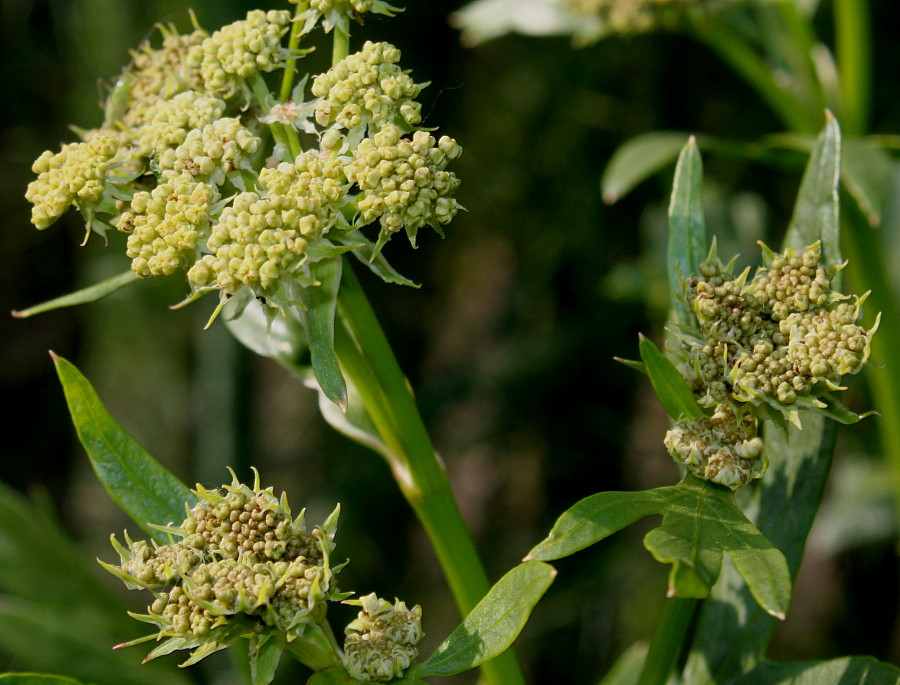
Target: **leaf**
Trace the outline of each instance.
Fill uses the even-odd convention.
[[[669,228],[667,258],[671,323],[690,329],[696,328],[696,319],[684,298],[684,279],[699,272],[699,264],[707,255],[705,228],[701,194],[703,170],[695,138],[691,137],[681,151],[676,168],[668,215]]]
[[[765,426],[766,453],[770,463],[767,475],[754,490],[747,513],[756,523],[759,529],[785,556],[792,577],[796,576],[807,538],[821,500],[833,455],[837,424],[816,413],[807,412],[803,419],[804,429],[800,430],[792,426],[785,432],[768,422]],[[726,565],[709,601],[703,604],[684,677],[686,682],[725,682],[746,670],[759,659],[777,622],[752,603],[735,567]]]
[[[782,664],[771,662],[762,662],[750,671],[729,681],[728,685],[884,685],[900,683],[900,669],[892,665],[867,656],[854,656],[825,661],[806,661]]]
[[[614,152],[603,174],[601,181],[601,191],[603,199],[607,204],[613,204],[639,184],[675,161],[684,147],[687,134],[680,132],[666,132],[656,131],[637,136],[627,141]]]
[[[92,302],[100,299],[138,280],[139,276],[134,272],[130,270],[91,286],[26,309],[12,312],[12,316],[19,318],[27,318],[42,313],[53,310]]]
[[[194,504],[196,496],[175,476],[152,457],[111,417],[87,379],[71,363],[60,357],[52,355],[64,390],[70,413],[80,440],[88,454],[95,472],[111,497],[150,537],[164,544],[168,535],[148,525],[183,521],[185,513],[185,503]]]
[[[451,15],[451,23],[457,28],[462,29],[462,41],[468,45],[474,45],[515,31],[527,35],[548,35],[572,33],[588,19],[584,17],[577,17],[564,11],[562,7],[554,3],[549,3],[545,0],[475,0]]]
[[[261,356],[273,359],[300,374],[305,367],[298,366],[298,360],[308,348],[306,332],[301,315],[294,309],[287,309],[280,315],[271,320],[267,320],[263,305],[255,299],[243,311],[239,316],[233,319],[226,319],[226,326],[239,342],[252,351]]]
[[[637,685],[641,673],[648,649],[648,644],[640,642],[631,646],[619,657],[609,671],[597,685]]]
[[[425,661],[418,665],[411,674],[420,679],[432,675],[449,676],[474,668],[504,652],[513,642],[525,624],[533,608],[553,581],[557,571],[548,564],[535,561],[529,561],[516,566],[499,580],[453,632]]]
[[[533,549],[526,558],[549,561],[570,555],[603,539],[651,513],[664,515],[661,527],[650,532],[645,539],[645,546],[661,562],[674,564],[670,574],[669,595],[681,597],[705,597],[717,579],[724,552],[734,561],[756,600],[768,613],[780,617],[787,611],[790,597],[790,577],[784,556],[761,534],[736,506],[728,490],[696,479],[678,485],[637,492],[602,492],[581,500],[559,518],[548,537]]]
[[[342,261],[339,256],[326,261],[318,262],[310,265],[312,275],[321,285],[301,289],[303,303],[305,307],[304,316],[310,349],[312,367],[316,378],[326,397],[333,402],[344,412],[347,407],[347,387],[334,350],[334,327],[337,293],[341,279]]]
[[[279,641],[270,634],[261,634],[255,633],[250,639],[249,659],[252,685],[268,685],[274,678],[282,654],[283,648]]]
[[[81,682],[74,679],[62,676],[31,673],[9,673],[5,674],[0,674],[0,685],[82,685]]]
[[[99,685],[156,685],[163,683],[174,685],[184,685],[189,681],[174,668],[160,664],[143,666],[129,654],[109,648],[114,642],[102,617],[84,611],[79,601],[65,608],[17,598],[0,597],[0,643],[5,653],[15,654],[17,663],[46,670],[69,673],[81,680]]]
[[[353,254],[362,264],[385,282],[408,286],[416,288],[421,286],[403,276],[390,265],[381,251],[375,252],[375,245],[359,231],[355,231],[348,234],[345,238],[339,239],[341,243],[353,246]]]
[[[694,419],[705,416],[704,412],[697,403],[693,393],[671,361],[662,353],[650,339],[640,335],[639,349],[646,371],[657,396],[669,415],[677,421],[683,418]]]
[[[844,142],[842,152],[842,178],[843,184],[866,218],[870,227],[875,228],[881,225],[882,212],[887,199],[890,195],[893,171],[891,157],[886,151],[871,144],[864,140],[849,140]]]
[[[841,143],[840,129],[833,115],[827,113],[826,126],[820,135],[812,152],[803,177],[793,215],[786,233],[783,246],[799,251],[818,240],[822,240],[823,256],[826,264],[838,264],[842,262],[839,241],[839,200],[838,187],[840,175]]]
[[[642,374],[647,375],[647,371],[644,363],[639,361],[633,360],[623,359],[625,358],[613,357],[614,361],[618,362]]]

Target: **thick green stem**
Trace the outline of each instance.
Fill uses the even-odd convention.
[[[252,76],[247,81],[250,86],[255,98],[262,109],[267,112],[271,94],[265,81],[259,72],[254,72]],[[270,123],[269,127],[276,142],[282,146],[285,152],[285,159],[292,162],[294,158],[293,146],[291,144],[288,133],[285,126],[279,123]],[[293,129],[289,130],[293,133]]]
[[[788,128],[795,131],[813,134],[818,132],[822,125],[824,115],[821,111],[813,112],[807,104],[801,101],[776,81],[772,69],[747,43],[739,34],[720,24],[708,27],[701,24],[695,24],[696,36],[713,50],[755,89],[760,96]]]
[[[300,18],[300,15],[308,9],[309,2],[301,2],[298,5],[292,25],[288,46],[288,50],[293,53],[298,49],[302,31],[305,21]],[[296,69],[297,57],[293,54],[286,63],[279,96],[280,101],[287,101],[291,96],[291,92],[293,88],[293,81],[296,74]]]
[[[349,55],[349,34],[336,25],[333,30],[333,42],[332,65],[335,65]]]
[[[643,667],[637,685],[664,685],[673,669],[679,656],[683,650],[688,629],[699,602],[696,598],[668,598],[665,603],[662,615],[656,629],[654,637],[644,661]]]
[[[461,614],[466,615],[489,590],[489,582],[452,493],[445,470],[436,454],[403,373],[352,269],[348,262],[344,268],[338,299],[338,316],[335,333],[335,348],[342,367],[359,392],[368,414],[391,455],[388,460],[400,488],[421,522],[440,561]],[[515,685],[524,682],[513,652],[508,652],[481,666],[487,682],[497,685]]]
[[[866,132],[868,122],[871,92],[871,42],[868,0],[834,0],[834,20],[836,31],[836,47],[842,103],[840,115],[842,128],[847,135],[860,136]]]

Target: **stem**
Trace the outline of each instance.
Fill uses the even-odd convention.
[[[694,27],[698,39],[705,43],[713,50],[754,88],[761,97],[788,128],[797,132],[816,133],[821,128],[823,112],[811,113],[806,104],[777,82],[771,68],[750,46],[738,33],[721,24],[709,27],[695,22]]]
[[[699,602],[696,598],[670,598],[665,601],[663,613],[658,624],[638,681],[638,685],[664,685],[682,651],[689,626]]]
[[[489,590],[489,582],[452,493],[446,473],[435,452],[406,380],[371,307],[349,263],[345,263],[338,298],[338,320],[335,327],[335,349],[342,367],[359,392],[368,413],[390,454],[388,460],[402,493],[412,507],[423,526],[439,559],[461,614],[466,616]],[[481,666],[485,679],[495,685],[516,685],[524,682],[513,652],[509,651]]]
[[[292,53],[298,49],[301,34],[305,21],[300,19],[300,15],[307,10],[309,6],[309,2],[302,2],[298,4],[292,24],[291,33],[289,38],[288,49]],[[298,58],[295,56],[290,56],[286,64],[279,96],[279,101],[286,101],[291,97],[291,93],[293,86],[293,81],[296,74],[296,65]]]
[[[836,30],[836,50],[839,69],[842,106],[841,125],[847,135],[858,136],[864,135],[868,122],[871,92],[871,38],[868,0],[834,0],[834,19]]]
[[[340,61],[349,55],[349,34],[336,25],[333,29],[334,37],[332,60],[332,67]]]
[[[319,624],[310,624],[305,627],[301,636],[291,641],[285,641],[285,650],[291,654],[299,661],[315,671],[340,668],[339,652],[334,640],[330,627],[325,624],[327,628],[327,634]]]
[[[264,111],[268,112],[268,102],[271,97],[271,94],[265,81],[259,72],[255,72],[247,81],[250,86],[255,98],[260,106]],[[293,148],[290,142],[286,129],[282,124],[276,123],[272,123],[268,125],[276,142],[282,146],[285,152],[285,159],[292,162],[294,158],[293,152]]]
[[[785,32],[786,41],[778,41],[785,43],[783,54],[785,59],[791,66],[793,77],[802,93],[797,97],[819,112],[823,112],[828,106],[827,98],[813,61],[813,54],[817,41],[809,23],[800,13],[795,0],[781,0],[775,7],[778,20]]]

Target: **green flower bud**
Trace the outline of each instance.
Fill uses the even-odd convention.
[[[403,672],[413,663],[419,652],[415,646],[424,635],[421,628],[421,609],[418,605],[409,610],[403,602],[397,599],[393,605],[372,593],[357,600],[345,602],[360,605],[362,609],[357,618],[345,628],[344,665],[350,675],[356,679],[380,682],[402,676]]]

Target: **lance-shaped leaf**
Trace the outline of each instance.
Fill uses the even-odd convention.
[[[673,564],[669,581],[669,596],[706,597],[717,579],[724,552],[731,558],[759,605],[768,613],[783,619],[790,600],[790,576],[785,558],[756,528],[735,505],[731,494],[727,489],[692,478],[678,485],[637,492],[602,492],[581,500],[559,518],[548,537],[533,549],[526,558],[548,561],[567,556],[597,542],[648,515],[663,515],[662,525],[645,536],[645,545],[659,561]]]
[[[729,681],[729,685],[884,685],[900,683],[900,671],[897,667],[871,657],[857,656],[824,661],[807,661],[781,664],[770,662],[762,662],[750,671]]]
[[[134,272],[130,270],[86,288],[77,291],[31,307],[26,309],[12,312],[13,317],[26,318],[52,310],[89,303],[100,299],[138,280],[139,276]]]
[[[623,144],[613,153],[601,179],[601,190],[603,199],[607,204],[612,204],[632,190],[637,185],[674,162],[684,147],[687,134],[680,132],[668,132],[656,131],[634,137]]]
[[[675,366],[656,346],[650,339],[641,335],[639,345],[640,352],[645,371],[649,377],[656,394],[668,414],[676,421],[683,418],[694,419],[705,416],[694,395]]]
[[[504,652],[513,642],[525,624],[534,606],[555,579],[556,571],[551,565],[531,560],[517,566],[500,579],[452,633],[428,658],[408,673],[408,677],[422,678],[433,675],[448,676],[474,668]]]
[[[829,111],[825,128],[818,138],[803,176],[792,218],[785,236],[783,248],[791,247],[798,252],[821,239],[824,261],[828,264],[838,264],[842,261],[839,242],[839,187],[841,160],[841,138],[839,124]]]
[[[699,264],[707,256],[706,236],[701,194],[703,173],[701,161],[695,138],[691,137],[680,153],[677,163],[668,213],[669,228],[667,262],[670,304],[670,320],[676,325],[691,328],[696,328],[696,319],[682,296],[684,279],[699,272]]]
[[[347,407],[347,387],[334,348],[334,329],[337,294],[341,279],[342,263],[341,256],[310,264],[312,276],[319,282],[318,286],[301,289],[303,302],[305,309],[303,313],[310,347],[311,363],[315,376],[325,396],[344,411]]]
[[[73,364],[58,356],[53,355],[58,375],[63,386],[70,413],[80,440],[88,454],[95,472],[111,497],[150,537],[162,543],[167,542],[167,535],[148,524],[180,523],[185,517],[185,503],[193,504],[197,499],[187,486],[157,461],[142,447],[113,419],[88,381]]]
[[[283,647],[279,640],[271,634],[263,634],[255,633],[250,639],[249,655],[249,661],[252,685],[267,685],[273,680],[283,651]]]

